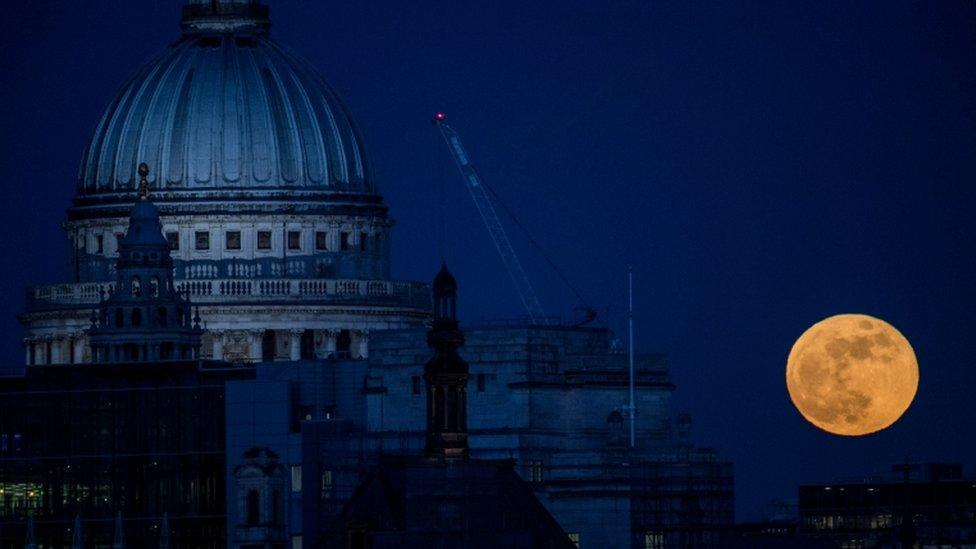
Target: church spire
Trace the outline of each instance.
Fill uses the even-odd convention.
[[[465,343],[457,321],[456,312],[457,282],[448,270],[445,262],[433,283],[434,320],[426,341],[434,354],[425,366],[424,377],[427,388],[427,419],[426,452],[427,457],[464,459],[468,458],[467,408],[466,403],[469,368],[467,363],[459,356],[457,349]]]

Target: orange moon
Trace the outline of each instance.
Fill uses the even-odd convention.
[[[882,320],[864,314],[842,314],[827,318],[813,325],[797,339],[788,357],[786,372],[787,387],[792,401],[802,416],[818,428],[833,434],[847,436],[860,436],[883,430],[897,421],[909,407],[915,396],[919,381],[919,369],[913,349],[906,338],[894,327]]]

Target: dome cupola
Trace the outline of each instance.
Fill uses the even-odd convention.
[[[152,184],[157,204],[192,199],[239,199],[251,201],[258,197],[288,201],[300,196],[327,203],[376,194],[359,131],[341,99],[310,65],[284,50],[269,38],[268,6],[249,0],[189,0],[183,7],[182,38],[136,71],[101,117],[81,164],[76,209],[106,202],[124,203],[136,188],[135,174],[140,161],[153,166]]]

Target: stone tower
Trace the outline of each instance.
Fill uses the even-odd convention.
[[[468,458],[467,407],[467,384],[469,373],[468,364],[459,356],[457,349],[464,344],[463,334],[460,330],[456,315],[457,283],[444,264],[433,282],[434,319],[427,338],[428,345],[435,353],[425,366],[424,375],[427,391],[427,418],[426,453],[427,457],[450,458]]]
[[[116,282],[94,312],[89,337],[93,353],[93,361],[101,363],[162,361],[169,360],[188,360],[198,358],[202,332],[198,318],[192,318],[190,302],[186,295],[178,292],[173,281],[173,261],[170,256],[168,243],[162,232],[159,211],[149,197],[148,167],[142,163],[139,167],[140,185],[139,197],[130,212],[128,229],[120,243],[116,269]]]

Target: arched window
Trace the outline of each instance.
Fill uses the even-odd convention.
[[[131,314],[131,323],[133,327],[137,327],[141,326],[142,318],[142,314],[141,309],[137,308],[133,308]]]
[[[159,327],[163,327],[163,328],[167,327],[168,319],[168,310],[164,307],[159,307],[157,311],[157,315],[158,323]]]
[[[159,293],[159,281],[158,277],[153,276],[150,280],[150,295],[153,297],[158,297]]]
[[[249,526],[257,526],[260,522],[260,493],[256,490],[249,490],[246,499],[246,524]]]
[[[123,309],[119,308],[115,310],[115,328],[122,328],[124,325],[124,314]]]
[[[141,281],[139,276],[133,277],[131,282],[132,296],[135,297],[139,297],[141,294]]]

